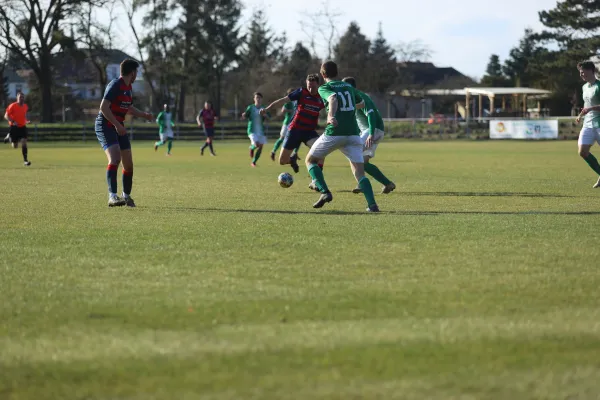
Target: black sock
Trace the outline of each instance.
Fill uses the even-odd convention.
[[[109,192],[112,194],[117,194],[117,170],[118,166],[113,164],[108,164],[106,173]]]
[[[211,153],[214,153],[213,145],[211,141],[209,144],[209,146]]]
[[[132,183],[133,171],[128,171],[124,169],[123,168],[122,174],[123,188],[123,192],[128,195],[132,194],[131,193],[132,187]]]
[[[208,142],[205,142],[201,149],[201,151],[204,151],[206,147],[210,146],[209,145]]]
[[[28,160],[28,150],[27,146],[23,145],[22,148],[22,153],[24,162],[27,162]]]

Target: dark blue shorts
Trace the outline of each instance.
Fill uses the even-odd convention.
[[[283,148],[287,150],[293,150],[299,147],[301,143],[303,143],[308,146],[309,146],[308,142],[312,140],[317,139],[319,136],[316,131],[311,131],[293,130],[295,129],[287,131],[283,144]]]
[[[123,136],[119,136],[115,128],[111,126],[110,128],[107,123],[103,121],[96,120],[95,129],[96,135],[100,144],[104,150],[116,144],[118,144],[121,150],[126,150],[131,149],[131,145],[128,134]]]
[[[205,128],[205,133],[206,137],[213,137],[214,135],[214,127],[212,128]]]

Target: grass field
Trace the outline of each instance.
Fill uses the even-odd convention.
[[[366,214],[364,198],[349,192],[355,185],[346,162],[338,153],[328,158],[324,172],[335,198],[320,211],[310,208],[318,196],[307,189],[308,179],[304,168],[290,189],[279,188],[275,177],[288,169],[274,165],[265,153],[256,169],[250,169],[246,143],[216,143],[217,157],[199,157],[198,143],[175,143],[172,158],[153,151],[149,142],[134,142],[136,209],[106,208],[105,156],[97,145],[30,145],[31,168],[22,167],[20,152],[0,146],[0,233],[0,399],[394,399],[596,399],[600,391],[600,204],[594,174],[576,154],[576,142],[388,142],[382,144],[374,162],[399,185],[395,193],[377,196],[382,214]]]

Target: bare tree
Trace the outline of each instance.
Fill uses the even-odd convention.
[[[102,2],[95,6],[91,4],[87,4],[78,17],[76,22],[79,35],[76,41],[83,45],[82,51],[95,69],[98,75],[98,81],[102,90],[106,87],[107,83],[106,69],[109,62],[109,56],[110,50],[113,50],[114,43],[111,39],[111,33],[114,33],[114,27],[116,19],[116,10],[117,2],[114,0],[102,0]],[[98,21],[94,12],[98,6],[109,11],[108,21],[103,22]]]
[[[53,122],[53,112],[52,89],[53,84],[52,67],[52,55],[54,50],[66,42],[73,41],[65,33],[67,26],[67,22],[80,12],[83,5],[90,3],[95,3],[95,0],[53,0],[48,2],[40,0],[3,0],[0,4],[0,46],[7,48],[10,53],[14,54],[34,72],[41,92],[42,104],[42,122]]]
[[[153,79],[142,51],[143,47],[142,40],[139,35],[135,25],[134,18],[135,14],[140,10],[140,6],[137,0],[121,0],[124,9],[137,46],[138,54],[138,60],[144,71],[143,76],[151,92],[151,98],[156,100],[156,90]]]
[[[318,48],[322,48],[327,59],[331,60],[339,33],[337,28],[339,19],[344,14],[339,11],[331,9],[328,2],[323,0],[321,4],[321,10],[313,13],[306,13],[305,23],[302,24],[302,31],[307,36],[311,50],[315,56],[319,53]]]
[[[421,40],[418,39],[407,42],[401,42],[396,45],[394,49],[396,52],[397,58],[400,63],[426,61],[430,59],[432,54],[430,47],[423,43]]]

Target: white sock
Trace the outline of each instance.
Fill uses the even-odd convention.
[[[115,193],[110,193],[109,191],[109,199],[117,197],[117,194]]]
[[[125,200],[126,199],[130,197],[127,193],[126,195],[123,191],[122,196]]]

